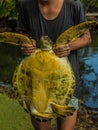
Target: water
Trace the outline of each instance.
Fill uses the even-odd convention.
[[[0,42],[0,86],[12,87],[12,78],[14,71],[16,67],[20,62],[21,61],[23,56],[22,56],[20,48],[20,46],[15,46],[7,44],[2,43],[2,45]]]
[[[81,90],[81,99],[83,99],[88,107],[97,108],[98,108],[98,38],[98,34],[93,34],[92,37],[93,40],[91,45],[90,46],[85,48],[86,49],[81,49],[79,52],[80,70],[81,77],[82,81]],[[0,44],[0,86],[4,86],[8,87],[12,86],[12,76],[17,65],[19,64],[23,57],[20,51],[20,47],[16,46],[9,45],[5,44],[7,45]]]
[[[81,50],[80,50],[79,54],[80,64],[80,70],[82,82],[81,89],[81,99],[83,99],[84,100],[86,105],[89,107],[94,108],[98,108],[98,36],[97,38],[98,34],[95,35],[94,33],[92,36],[92,42],[90,46]]]

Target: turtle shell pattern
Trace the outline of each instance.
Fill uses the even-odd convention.
[[[16,70],[13,77],[13,84],[17,91],[20,102],[23,102],[24,105],[23,106],[30,111],[33,116],[41,118],[53,118],[59,116],[65,116],[73,112],[74,108],[70,106],[68,106],[70,99],[72,96],[74,91],[75,85],[75,77],[70,64],[67,57],[61,58],[57,57],[53,51],[51,50],[45,50],[37,49],[35,52],[35,53],[28,57],[23,60],[16,69]]]

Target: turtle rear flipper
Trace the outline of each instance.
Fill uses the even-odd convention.
[[[41,119],[41,118],[44,119],[51,119],[56,117],[56,114],[54,113],[44,113],[34,112],[30,114],[32,115]]]
[[[51,105],[54,112],[61,116],[65,117],[71,115],[72,115],[75,110],[76,109],[72,106],[69,106],[59,105],[55,103],[52,103]]]

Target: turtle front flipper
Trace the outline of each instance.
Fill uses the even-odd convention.
[[[58,115],[65,117],[71,115],[72,115],[75,110],[76,109],[72,106],[68,106],[60,105],[55,103],[51,103],[52,108],[54,112]]]
[[[3,32],[1,33],[0,34],[0,43],[8,43],[14,45],[20,45],[24,43],[32,44],[32,43],[31,39],[27,36],[19,33],[9,32]]]

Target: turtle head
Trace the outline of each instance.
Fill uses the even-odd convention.
[[[40,49],[43,50],[51,50],[52,48],[52,44],[53,44],[51,40],[48,36],[42,36],[40,39]]]

